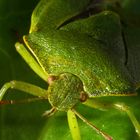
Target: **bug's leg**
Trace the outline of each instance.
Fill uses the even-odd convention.
[[[133,124],[135,128],[136,132],[139,136],[140,138],[140,125],[135,116],[131,110],[130,107],[127,106],[123,103],[116,103],[112,105],[114,105],[114,109],[115,108],[122,111],[126,112]]]
[[[130,107],[127,106],[123,103],[118,103],[120,102],[116,103],[112,103],[100,101],[99,100],[94,98],[94,100],[92,99],[88,99],[86,102],[82,103],[90,107],[95,108],[102,110],[107,110],[113,108],[117,109],[118,110],[126,112],[133,124],[135,128],[136,132],[140,138],[140,125],[135,116],[131,110]]]
[[[106,140],[112,140],[111,136],[110,136],[104,132],[102,131],[90,122],[80,114],[75,110],[73,109],[71,110],[84,122],[93,129],[99,134],[101,134],[105,139]]]
[[[27,50],[23,44],[17,43],[15,45],[16,49],[21,56],[22,56],[26,63],[30,66],[32,70],[44,80],[47,81],[48,77],[48,73],[44,71],[43,70],[41,67],[34,58]]]
[[[57,111],[55,107],[52,107],[51,109],[44,112],[42,116],[46,116],[49,117],[53,115],[55,115],[53,114]]]
[[[23,103],[28,103],[41,100],[46,98],[38,97],[33,97],[35,98],[30,98],[18,100],[4,100],[0,101],[0,105],[4,104],[4,105],[8,104],[12,104]]]
[[[9,88],[15,89],[26,92],[27,93],[31,94],[35,96],[47,98],[47,90],[41,88],[37,86],[27,83],[19,81],[13,81],[9,82],[3,85],[3,86],[0,91],[0,101],[1,101],[4,95]]]
[[[74,112],[70,109],[69,109],[67,113],[68,121],[69,126],[70,130],[73,140],[81,140],[80,130],[79,129],[77,119]]]

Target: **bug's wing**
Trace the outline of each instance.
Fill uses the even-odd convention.
[[[44,69],[50,74],[55,74],[55,75],[67,72],[71,73],[79,77],[82,81],[84,85],[86,92],[91,93],[101,94],[109,93],[107,94],[117,93],[130,92],[134,89],[131,82],[131,78],[124,64],[125,60],[125,48],[121,36],[120,22],[117,16],[111,12],[106,12],[98,15],[99,17],[97,16],[78,21],[72,22],[68,24],[64,27],[62,27],[58,30],[52,30],[49,32],[40,32],[32,33],[24,38],[28,41],[28,45]],[[100,25],[102,18],[102,22],[106,22],[109,24],[103,25],[105,24]],[[91,26],[88,26],[90,22]],[[69,27],[71,23],[71,28]]]
[[[41,0],[33,12],[31,20],[31,25],[30,32],[36,31],[41,29],[42,30],[47,29],[51,29],[49,28],[55,29],[61,25],[64,22],[74,16],[78,14],[85,9],[90,2],[90,0]]]
[[[98,44],[101,49],[105,54],[102,54],[103,55],[99,57],[101,58],[104,55],[105,55],[105,62],[103,58],[102,62],[101,62],[98,66],[101,68],[98,68],[104,72],[103,76],[99,76],[100,80],[105,79],[105,81],[110,81],[110,86],[113,81],[114,85],[114,89],[118,87],[118,91],[116,90],[117,93],[120,89],[120,93],[123,92],[118,86],[119,82],[121,86],[121,87],[125,89],[126,87],[126,91],[130,92],[134,92],[132,90],[136,88],[133,85],[134,81],[133,77],[126,66],[127,59],[127,49],[125,45],[123,36],[122,35],[122,30],[120,18],[116,13],[109,11],[105,11],[98,14],[91,16],[91,17],[75,21],[66,25],[59,29],[78,33],[85,34],[90,37],[99,41],[99,42],[104,44],[105,45],[101,46]],[[138,57],[138,53],[140,51],[137,52],[133,50],[137,55],[136,57]],[[134,69],[139,67],[134,64]],[[102,63],[103,62],[106,65],[102,66],[101,67]],[[95,59],[93,56],[93,61],[95,61]],[[107,74],[109,77],[108,79],[106,76]],[[136,58],[135,59],[131,64],[135,61],[136,61]],[[137,62],[140,60],[138,58]],[[138,72],[139,68],[138,70],[137,68],[137,74]],[[133,57],[135,56],[132,53]],[[128,86],[129,87],[131,88],[129,90]],[[98,52],[96,53],[100,53],[102,52]],[[138,49],[138,48],[139,47],[135,48]],[[133,66],[132,69],[133,71]],[[105,71],[107,70],[108,72]]]
[[[128,51],[128,55],[127,66],[132,76],[133,76],[136,83],[140,83],[140,29],[138,28],[130,27],[126,27],[128,28],[124,28],[124,30],[126,42],[127,47]]]
[[[120,63],[124,64],[126,60],[124,43],[123,43],[121,27],[120,20],[119,16],[115,13],[110,11],[105,11],[87,18],[75,21],[66,25],[59,29],[64,30],[78,33],[85,34],[93,38],[104,44],[105,48],[104,47],[104,51],[108,51],[108,55],[109,55],[114,58],[111,59],[116,59],[116,61],[120,61]]]

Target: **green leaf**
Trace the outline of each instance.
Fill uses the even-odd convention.
[[[14,79],[23,81],[35,84],[45,88],[47,88],[47,84],[38,77],[28,66],[22,59],[16,51],[14,46],[15,42],[20,40],[24,34],[28,34],[30,23],[30,18],[33,8],[37,5],[38,0],[14,0],[10,1],[2,0],[0,2],[0,87],[6,82],[10,81]],[[65,112],[58,112],[53,116],[49,118],[43,117],[41,116],[45,110],[50,109],[50,106],[47,100],[45,101],[44,100],[30,103],[10,105],[0,105],[0,140],[15,140],[13,139],[26,140],[71,140],[70,130],[69,130],[67,122],[67,117]],[[75,109],[95,125],[103,131],[110,135],[116,140],[137,140],[138,137],[132,124],[127,115],[123,112],[118,111],[114,109],[107,111],[102,111],[95,109],[89,108],[83,105],[79,104]],[[131,107],[139,122],[140,122],[140,94],[135,97],[108,97],[100,98],[100,100],[119,102],[123,102]],[[132,28],[128,27],[125,30],[126,39],[128,46],[133,53],[138,55],[140,49],[132,49],[135,48],[140,48],[140,42],[139,38],[140,34],[140,29]],[[78,120],[80,129],[83,140],[104,140],[100,135],[95,132],[88,126],[79,119]],[[32,97],[27,94],[14,90],[8,90],[8,91],[4,99],[23,99]],[[133,65],[131,61],[129,61],[129,67],[132,72],[135,72]],[[135,61],[136,65],[137,65],[136,76],[138,75],[139,61]],[[131,56],[129,60],[134,60]]]

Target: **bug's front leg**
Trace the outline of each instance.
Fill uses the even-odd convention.
[[[47,90],[41,88],[37,86],[27,83],[19,81],[13,81],[9,82],[3,85],[3,86],[0,91],[0,101],[1,101],[6,92],[9,88],[16,89],[30,94],[35,96],[47,98]]]
[[[72,110],[68,110],[67,114],[68,118],[68,121],[69,125],[73,140],[81,140],[80,131],[78,125],[77,118],[76,120],[76,115],[84,122],[99,134],[101,134],[104,138],[106,140],[112,140],[111,136],[110,136],[104,132],[102,131],[90,122],[79,113],[74,109],[70,109]]]
[[[68,120],[70,131],[72,135],[73,140],[81,140],[80,130],[79,129],[77,119],[75,114],[71,109],[69,110],[68,110],[67,114]]]
[[[48,73],[44,71],[34,58],[27,50],[24,45],[17,42],[15,45],[16,49],[18,52],[29,66],[30,66],[32,70],[44,80],[47,82],[48,78]]]
[[[100,101],[99,100],[94,98],[95,99],[89,99],[85,102],[83,103],[86,105],[90,107],[95,108],[102,110],[107,110],[113,108],[117,109],[118,110],[126,112],[133,124],[135,128],[136,132],[140,138],[140,125],[138,121],[133,113],[130,108],[131,107],[129,107],[123,103],[118,103],[120,102],[114,103],[112,103]]]

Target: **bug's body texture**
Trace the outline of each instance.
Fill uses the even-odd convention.
[[[56,30],[51,30],[47,32],[43,33],[43,31],[34,32],[29,35],[24,37],[28,45],[33,52],[37,59],[44,69],[46,71],[50,74],[54,75],[58,75],[62,73],[71,73],[75,75],[80,78],[83,83],[85,91],[91,96],[98,96],[103,93],[104,95],[109,94],[134,93],[135,91],[133,80],[129,72],[126,67],[125,62],[125,48],[121,36],[121,32],[119,19],[117,15],[111,12],[104,12],[94,17],[94,16],[87,19],[80,20],[76,22],[68,24],[61,28]],[[100,22],[99,18],[105,21],[109,21],[108,25],[98,25]],[[114,34],[114,29],[112,32],[108,30],[111,26],[116,29],[117,33]],[[112,35],[114,40],[110,42],[110,41],[107,37],[111,36]],[[72,40],[69,44],[68,40]],[[115,52],[116,49],[118,53],[114,53]],[[100,38],[104,38],[101,41]],[[96,26],[100,26],[97,28]],[[107,30],[107,34],[105,31]],[[101,29],[104,28],[104,30]]]
[[[78,103],[79,103],[80,99],[80,95],[83,90],[83,86],[81,81],[80,80],[80,79],[75,76],[71,74],[65,73],[66,74],[61,74],[58,79],[54,80],[55,81],[51,83],[48,90],[48,99],[52,105],[52,106],[57,108],[57,110],[63,111],[67,111],[72,108]]]
[[[74,109],[76,105],[82,102],[86,105],[95,108],[103,109],[114,108],[126,112],[133,124],[137,133],[140,137],[140,127],[139,123],[134,115],[127,106],[121,103],[102,103],[96,99],[90,99],[93,97],[111,96],[134,95],[136,92],[136,85],[139,81],[139,78],[133,74],[134,70],[129,67],[131,64],[130,60],[133,56],[128,57],[130,52],[126,45],[124,35],[121,25],[121,21],[119,15],[110,11],[104,11],[94,15],[88,16],[84,18],[75,18],[84,11],[88,11],[88,7],[91,1],[89,0],[41,0],[33,12],[31,20],[31,25],[29,34],[24,36],[24,41],[30,52],[28,52],[22,44],[16,42],[16,48],[19,53],[32,69],[37,74],[46,82],[49,84],[48,89],[43,89],[34,85],[18,81],[13,81],[5,84],[0,91],[0,101],[3,97],[8,88],[14,88],[32,94],[32,95],[48,99],[52,106],[51,110],[45,112],[45,115],[51,115],[56,111],[66,111],[67,113],[69,125],[73,140],[81,140],[80,132],[78,126],[75,114],[92,128],[99,134],[100,134],[107,140],[112,140],[112,137],[103,132],[89,122]]]

